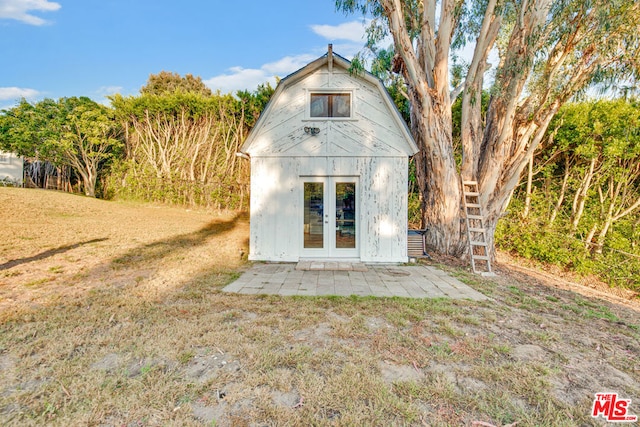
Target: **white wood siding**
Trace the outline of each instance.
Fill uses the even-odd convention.
[[[358,242],[362,262],[407,262],[407,197],[408,159],[404,157],[364,157],[360,158],[304,157],[252,157],[251,188],[250,260],[299,261],[303,244],[302,195],[304,178],[312,176],[355,176],[359,178],[358,197],[359,203],[357,211],[359,225]]]
[[[407,262],[407,199],[408,159],[417,149],[399,115],[391,103],[380,82],[371,76],[349,75],[347,61],[336,56],[331,73],[322,58],[283,80],[243,146],[243,151],[249,154],[251,159],[251,206],[250,259],[270,261],[298,261],[303,251],[303,183],[318,177],[357,177],[356,201],[358,257],[364,262]],[[310,93],[314,91],[344,91],[352,94],[351,118],[310,119],[309,114]],[[317,127],[321,131],[315,136],[305,133],[304,127]]]
[[[331,73],[324,67],[312,73],[304,79],[289,86],[270,106],[269,115],[260,124],[260,128],[256,130],[249,154],[257,156],[307,156],[312,155],[351,156],[355,155],[382,156],[407,155],[406,142],[402,131],[390,114],[382,95],[377,87],[367,81],[350,76],[346,70],[336,69]],[[349,90],[353,92],[352,119],[312,119],[306,118],[310,91],[330,88],[334,90]],[[314,136],[307,134],[302,130],[306,127],[319,127],[320,133]]]

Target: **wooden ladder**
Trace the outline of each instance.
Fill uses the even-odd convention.
[[[480,196],[477,181],[462,180],[463,199],[463,203],[466,220],[467,237],[468,237],[471,265],[474,273],[486,276],[492,276],[496,275],[492,271],[488,244],[486,236],[486,230],[484,226],[484,219],[480,202]],[[478,268],[478,261],[481,268]]]

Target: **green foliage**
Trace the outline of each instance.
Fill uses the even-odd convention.
[[[170,94],[176,92],[183,92],[194,93],[207,96],[211,96],[212,92],[202,81],[201,77],[195,77],[191,74],[187,74],[183,77],[176,73],[162,71],[159,73],[150,75],[147,84],[140,89],[141,95],[157,95]]]
[[[521,209],[522,205],[520,201],[516,201],[511,205],[512,211],[500,221],[496,231],[496,238],[497,244],[500,249],[515,253],[525,258],[582,272],[588,272],[589,257],[590,253],[579,240],[569,238],[559,230],[545,227],[543,221],[523,221],[517,212]]]
[[[249,164],[235,155],[249,130],[255,123],[275,90],[268,84],[260,85],[256,91],[239,91],[237,96],[212,94],[199,77],[188,74],[184,77],[164,71],[151,76],[139,95],[126,97],[115,95],[111,97],[112,109],[98,104],[86,97],[63,98],[57,101],[49,99],[33,104],[23,100],[15,107],[0,114],[0,150],[8,151],[46,163],[46,171],[53,165],[58,178],[64,174],[65,189],[72,190],[71,179],[79,178],[86,194],[109,198],[118,197],[177,204],[202,205],[223,209],[247,209],[249,197],[248,176]]]
[[[387,49],[379,49],[369,42],[368,46],[373,55],[371,62],[371,73],[381,80],[386,89],[398,110],[407,124],[410,125],[410,107],[407,95],[407,87],[406,83],[401,75],[393,71],[394,67],[395,50],[392,45]],[[352,61],[352,71],[357,73],[365,70],[365,63],[364,54],[360,53]]]
[[[595,274],[608,283],[640,291],[640,165],[640,104],[635,100],[617,100],[567,104],[551,125],[545,141],[535,158],[536,173],[530,198],[531,202],[528,218],[522,218],[526,196],[524,188],[517,189],[511,204],[509,215],[502,219],[495,233],[499,247],[537,261],[562,266],[582,274]]]
[[[97,177],[101,170],[107,166],[111,160],[121,155],[122,144],[118,137],[112,110],[85,97],[73,97],[54,100],[48,99],[32,104],[23,99],[18,106],[4,112],[0,117],[0,138],[3,149],[15,152],[23,156],[49,162],[54,165],[71,167],[76,174],[81,177],[85,194],[89,196],[95,196]]]
[[[59,120],[58,104],[50,99],[46,99],[36,104],[32,104],[23,99],[16,107],[3,111],[0,117],[0,130],[1,134],[0,143],[0,148],[17,153],[22,156],[33,156],[37,152],[46,157],[49,143],[56,140],[51,133]]]
[[[421,209],[421,205],[419,195],[417,191],[409,192],[408,199],[408,224],[410,229],[420,229],[422,221]]]
[[[268,100],[273,90],[268,85],[260,87],[256,93],[240,92],[237,99],[230,95],[205,95],[201,93],[180,91],[143,94],[136,97],[124,97],[117,95],[111,98],[118,120],[123,128],[127,130],[125,136],[128,158],[114,173],[109,182],[109,191],[120,197],[176,204],[203,205],[217,208],[244,209],[248,207],[248,175],[249,163],[236,156],[249,128],[248,123],[254,123],[257,116]]]
[[[249,187],[247,183],[239,183],[235,181],[236,177],[230,175],[228,180],[213,182],[203,182],[180,179],[179,176],[159,177],[152,169],[128,160],[120,163],[105,180],[105,187],[109,197],[144,202],[153,202],[180,205],[205,206],[218,209],[242,210],[248,208],[249,194]]]
[[[544,221],[528,222],[523,222],[517,214],[511,213],[500,221],[496,231],[496,239],[498,248],[535,261],[558,266],[567,270],[583,275],[595,275],[605,282],[612,286],[618,286],[640,292],[640,253],[621,252],[612,248],[604,250],[602,254],[595,254],[581,241],[568,234],[566,228],[561,227],[551,228],[545,226]],[[620,242],[626,240],[626,236],[618,235],[610,241]]]
[[[209,113],[218,109],[222,103],[230,102],[232,95],[223,95],[209,96],[193,92],[176,91],[160,94],[152,93],[135,96],[124,97],[119,94],[109,97],[112,106],[115,110],[118,121],[127,120],[134,117],[142,120],[146,115],[153,116],[160,115],[166,117],[179,117],[183,114],[190,119],[200,119]],[[236,110],[236,105],[232,107]]]
[[[243,91],[237,91],[237,97],[242,101],[244,110],[245,110],[246,122],[249,127],[253,127],[255,123],[271,98],[275,90],[267,81],[267,83],[259,85],[255,92]]]

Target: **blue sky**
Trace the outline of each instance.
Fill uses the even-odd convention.
[[[0,108],[9,108],[23,96],[31,101],[72,96],[87,96],[99,102],[105,102],[105,96],[114,93],[134,96],[150,76],[163,70],[200,76],[211,89],[227,93],[242,89],[254,90],[258,84],[287,75],[326,53],[328,43],[333,43],[335,52],[349,59],[364,46],[364,22],[361,16],[347,16],[335,10],[335,0],[282,0],[228,1],[184,0],[179,2],[162,0],[0,0]]]

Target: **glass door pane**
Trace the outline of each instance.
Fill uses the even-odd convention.
[[[324,210],[324,184],[321,182],[304,182],[304,248],[324,248],[324,224],[323,220]]]
[[[335,182],[335,190],[336,228],[335,227],[336,243],[336,248],[350,248],[352,249],[356,247],[356,186],[354,182]]]

